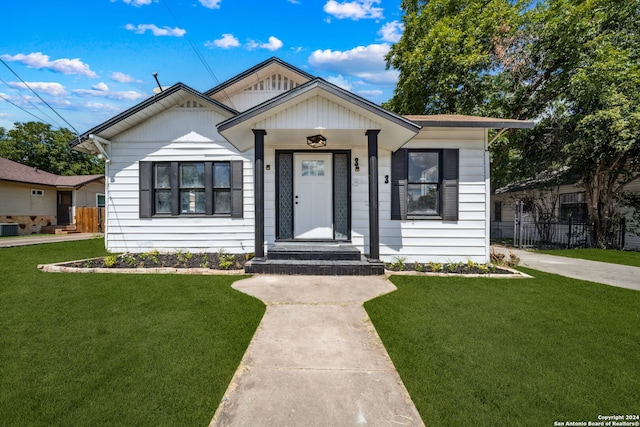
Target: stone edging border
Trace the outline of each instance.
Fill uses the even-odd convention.
[[[142,268],[97,268],[69,267],[65,265],[71,262],[81,262],[88,261],[95,258],[81,260],[69,261],[59,263],[47,264],[39,264],[37,267],[40,271],[52,273],[105,273],[128,274],[170,274],[193,275],[243,275],[247,274],[244,269],[236,270],[218,270],[206,268],[186,268],[164,267]],[[497,278],[534,278],[527,274],[508,267],[499,267],[511,271],[512,274],[494,274],[490,273],[484,274],[435,273],[429,272],[403,271],[395,271],[385,270],[385,276],[388,277],[394,275],[408,275],[428,277],[474,277]]]
[[[500,268],[511,272],[511,274],[495,274],[491,273],[483,274],[472,274],[450,273],[419,272],[413,271],[395,271],[385,270],[385,275],[388,277],[394,275],[421,276],[428,277],[463,277],[476,278],[480,277],[496,279],[529,278],[534,278],[534,277],[525,273],[509,267],[504,266],[500,266]]]
[[[88,261],[95,258],[80,260],[68,261],[60,263],[46,264],[40,264],[36,267],[41,271],[45,272],[68,273],[108,273],[131,274],[171,274],[194,275],[246,275],[244,269],[238,270],[218,270],[207,268],[186,268],[164,267],[142,268],[96,268],[70,267],[63,265],[72,262],[81,262]]]

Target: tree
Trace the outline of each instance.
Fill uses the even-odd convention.
[[[588,212],[593,225],[593,242],[600,246],[612,246],[612,228],[623,186],[640,175],[640,0],[540,0],[531,7],[525,3],[502,0],[408,0],[403,2],[406,31],[398,45],[392,48],[387,59],[388,65],[400,70],[399,86],[387,105],[398,112],[416,114],[440,112],[495,115],[537,121],[537,127],[529,132],[520,131],[504,135],[493,148],[492,157],[494,175],[504,180],[530,177],[540,172],[569,166],[582,178],[588,202]]]
[[[99,174],[104,173],[104,164],[97,158],[74,150],[69,147],[69,142],[74,138],[74,134],[65,127],[54,131],[49,124],[37,122],[28,122],[24,123],[16,123],[14,128],[8,131],[0,127],[0,156],[30,166],[59,175],[76,175]]]
[[[384,106],[400,114],[487,114],[495,105],[491,102],[495,88],[495,72],[500,63],[499,47],[504,45],[503,39],[512,39],[520,27],[526,2],[502,0],[403,0],[401,6],[404,11],[403,22],[406,29],[400,41],[392,46],[387,58],[387,66],[400,71],[399,80],[392,99]]]

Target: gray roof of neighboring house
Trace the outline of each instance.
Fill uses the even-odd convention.
[[[0,157],[0,181],[8,181],[42,185],[56,187],[66,187],[64,188],[78,187],[88,183],[102,179],[104,175],[87,175],[61,176],[44,171],[34,167],[28,166]]]
[[[580,181],[580,177],[570,172],[570,167],[563,167],[556,170],[542,172],[534,177],[517,182],[512,183],[495,190],[495,194],[501,194],[520,191],[529,190],[551,186],[569,184],[574,184]]]

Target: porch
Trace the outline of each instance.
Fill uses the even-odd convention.
[[[359,251],[356,247],[349,243],[339,242],[277,242],[267,253],[265,258],[254,258],[245,265],[246,273],[293,275],[350,275],[354,276],[375,275],[384,275],[384,264],[378,260],[370,260]]]

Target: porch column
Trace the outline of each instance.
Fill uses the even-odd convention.
[[[379,236],[379,211],[378,188],[378,134],[381,130],[367,130],[365,134],[368,136],[368,153],[369,185],[369,241],[370,247],[369,254],[371,260],[379,260],[380,255],[379,246],[380,237]]]
[[[264,250],[264,226],[265,224],[264,215],[264,137],[267,134],[265,130],[253,129],[255,146],[254,155],[254,187],[255,209],[255,258],[260,259],[265,257]]]

